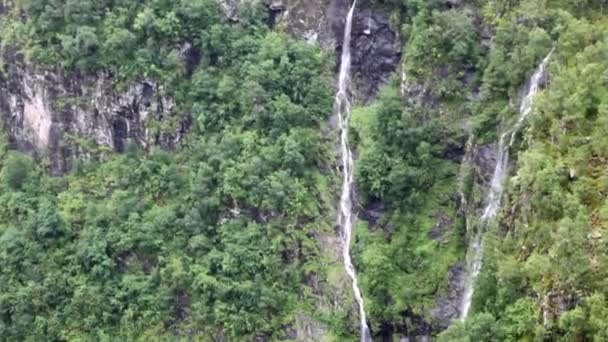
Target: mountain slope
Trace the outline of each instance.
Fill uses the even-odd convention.
[[[346,14],[352,3],[345,0],[223,1],[114,1],[7,0],[1,6],[0,148],[0,341],[145,340],[256,341],[352,341],[359,338],[358,308],[343,267],[337,219],[341,172],[337,156],[338,129],[332,106]],[[351,43],[353,83],[348,93],[354,100],[349,140],[354,151],[357,223],[351,251],[374,340],[505,341],[602,341],[608,338],[606,276],[608,109],[608,7],[603,0],[376,0],[357,1]],[[520,106],[534,71],[553,50],[530,111],[511,143],[496,219],[483,220],[495,167],[499,161],[499,139],[517,124]],[[476,234],[481,231],[482,267],[477,277],[469,267]],[[462,303],[469,280],[473,285],[472,307],[462,322]]]

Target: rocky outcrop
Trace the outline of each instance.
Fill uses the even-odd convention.
[[[476,171],[475,176],[475,184],[485,186],[489,185],[491,180],[496,162],[497,154],[495,150],[496,148],[494,145],[488,144],[475,147],[473,162]]]
[[[337,36],[334,35],[330,28],[333,21],[338,20],[336,11],[332,0],[280,0],[282,7],[278,7],[276,1],[272,1],[276,4],[269,3],[268,7],[270,11],[276,11],[272,8],[280,8],[281,11],[277,17],[277,29],[284,30],[293,36],[313,44],[319,44],[323,49],[330,50],[334,48]]]
[[[429,239],[443,243],[447,243],[447,238],[449,233],[453,230],[454,226],[455,220],[449,216],[446,212],[439,210],[435,215],[435,224],[430,230],[428,234]]]
[[[432,107],[436,105],[437,101],[431,94],[431,88],[423,83],[422,81],[409,76],[406,71],[404,65],[401,66],[400,89],[400,93],[407,105],[415,107],[422,106]]]
[[[333,4],[335,0],[216,0],[227,19],[235,22],[240,20],[242,7],[248,4],[265,6],[268,12],[269,24],[277,29],[286,31],[296,38],[302,39],[311,43],[317,43],[325,49],[333,49],[336,41],[330,28],[336,14]]]
[[[470,136],[466,144],[465,153],[460,160],[461,168],[459,178],[458,220],[463,220],[467,234],[475,234],[471,230],[474,221],[473,217],[478,217],[481,205],[481,199],[474,196],[470,187],[479,187],[486,189],[492,177],[493,170],[496,160],[496,154],[492,145],[474,145],[474,136]],[[464,294],[467,273],[466,266],[461,262],[456,262],[449,270],[446,291],[437,297],[434,308],[430,310],[434,331],[440,331],[446,329],[453,321],[459,318],[461,309],[462,298]],[[449,232],[453,231],[455,222],[446,215],[439,213],[436,217],[436,223],[429,233],[429,238],[440,242],[442,237]],[[464,129],[468,131],[467,124]]]
[[[123,152],[130,140],[145,148],[155,144],[169,149],[174,147],[187,129],[188,120],[178,116],[173,101],[156,81],[142,80],[128,84],[121,90],[117,89],[111,74],[101,73],[84,75],[74,74],[68,75],[51,71],[40,70],[26,66],[22,63],[12,63],[0,78],[0,117],[9,134],[10,142],[16,149],[34,154],[48,159],[51,171],[55,174],[60,174],[69,169],[73,160],[78,157],[87,157],[91,151],[82,146],[83,141],[103,149]],[[171,127],[172,131],[158,131],[151,128],[146,124],[157,120],[174,121],[166,126]]]
[[[227,18],[232,21],[238,21],[240,17],[240,0],[216,0],[216,1]]]

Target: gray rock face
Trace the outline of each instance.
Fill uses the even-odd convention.
[[[325,49],[333,49],[335,44],[335,40],[330,29],[330,24],[333,18],[332,7],[331,5],[333,0],[215,0],[222,10],[227,19],[235,22],[240,20],[241,8],[247,2],[255,4],[261,4],[267,8],[269,17],[269,24],[278,29],[287,31],[293,36],[311,43],[317,43]]]
[[[426,106],[431,107],[435,105],[437,101],[433,97],[429,87],[418,80],[411,77],[407,74],[404,67],[402,65],[401,69],[400,92],[401,95],[410,106]]]
[[[374,98],[380,87],[388,82],[390,76],[396,69],[401,57],[401,46],[397,35],[391,27],[389,23],[388,15],[374,7],[367,1],[359,1],[354,15],[352,33],[352,70],[354,81],[355,98],[357,102],[368,103]],[[352,2],[348,0],[334,0],[331,8],[332,16],[331,28],[337,42],[336,55],[339,56],[342,48],[341,41],[344,26],[343,19]]]
[[[0,80],[0,118],[7,129],[11,144],[18,150],[49,158],[51,172],[58,175],[69,169],[75,157],[87,157],[88,152],[77,141],[93,142],[99,147],[120,152],[125,151],[129,139],[146,148],[152,145],[159,145],[165,148],[173,148],[181,138],[187,127],[188,120],[181,119],[176,115],[174,102],[155,81],[143,80],[129,84],[123,91],[115,89],[112,77],[106,74],[76,75],[67,75],[20,66],[14,62]],[[171,132],[162,132],[150,129],[146,126],[146,122],[172,120],[176,121]]]
[[[361,2],[360,9],[357,13],[353,26],[353,72],[355,80],[357,100],[366,103],[373,100],[380,87],[387,83],[390,77],[396,69],[401,59],[401,46],[397,35],[390,26],[387,14],[374,9],[365,2]]]
[[[431,229],[428,234],[428,238],[439,242],[443,242],[446,236],[453,228],[455,221],[451,218],[444,212],[440,211],[435,214],[435,225]]]
[[[447,328],[453,320],[460,316],[460,305],[464,287],[464,283],[466,272],[465,267],[459,263],[450,268],[449,273],[448,288],[446,294],[437,300],[436,307],[430,312],[436,325],[438,325],[439,331]]]
[[[368,202],[365,207],[361,208],[359,214],[359,219],[366,221],[369,225],[370,229],[375,230],[384,228],[380,226],[380,223],[385,210],[384,203],[378,200]]]
[[[481,146],[478,146],[475,152],[473,162],[476,168],[477,172],[477,176],[476,183],[484,185],[489,184],[492,176],[494,167],[496,163],[496,155],[495,146],[491,145],[485,145]]]
[[[239,20],[240,12],[240,0],[216,0],[223,12],[226,17],[230,20],[234,21],[238,21]]]
[[[397,33],[390,27],[388,14],[372,6],[369,0],[359,0],[354,13],[351,42],[352,64],[352,73],[354,81],[354,97],[357,102],[367,103],[372,100],[381,86],[387,83],[391,74],[395,71],[401,56],[401,48]],[[285,8],[281,21],[288,32],[297,37],[319,45],[326,50],[334,50],[336,58],[336,69],[339,65],[346,15],[352,4],[352,0],[283,0]]]

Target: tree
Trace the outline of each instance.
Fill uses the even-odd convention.
[[[528,339],[533,337],[535,333],[536,323],[536,313],[537,309],[536,305],[532,300],[523,298],[518,300],[513,304],[507,307],[504,314],[498,321],[498,328],[505,341],[520,341],[523,339]]]
[[[5,160],[3,164],[2,171],[2,178],[5,184],[9,186],[13,190],[20,190],[28,179],[30,171],[33,167],[32,161],[27,157],[21,154],[13,153],[9,153]]]

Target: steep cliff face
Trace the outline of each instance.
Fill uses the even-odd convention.
[[[12,63],[0,80],[0,90],[4,94],[0,99],[1,116],[8,131],[11,142],[17,149],[35,154],[47,158],[52,172],[58,174],[68,170],[75,157],[87,157],[88,152],[81,143],[91,143],[98,147],[123,152],[130,140],[145,148],[155,145],[170,149],[176,145],[186,131],[188,124],[187,120],[176,113],[174,100],[164,94],[164,89],[154,80],[143,80],[129,84],[124,90],[118,90],[110,75],[100,73],[89,75],[66,74],[37,69],[31,66],[22,66]],[[174,122],[170,132],[161,132],[153,128],[155,121]]]
[[[401,43],[397,31],[389,24],[389,14],[381,9],[372,5],[367,1],[360,1],[354,14],[351,41],[353,85],[354,98],[356,103],[368,103],[374,99],[379,89],[388,82],[390,77],[398,66],[401,56]],[[342,37],[344,25],[344,19],[351,2],[347,0],[333,0],[330,5],[327,16],[330,21],[331,32],[336,42],[336,56],[339,56],[342,48]]]
[[[398,66],[401,55],[401,44],[398,34],[389,22],[389,14],[369,1],[359,0],[353,16],[351,39],[352,72],[353,82],[350,90],[356,105],[370,103],[376,96],[380,88],[389,82],[389,78]],[[318,45],[335,58],[335,74],[339,71],[347,13],[352,5],[352,0],[284,0],[282,1],[262,1],[268,13],[269,25],[276,30],[285,31],[291,36],[308,43]],[[332,312],[337,310],[351,326],[357,326],[357,306],[352,299],[350,280],[346,276],[342,270],[342,256],[337,252],[341,250],[340,241],[336,236],[325,235],[318,238],[323,255],[336,268],[329,272],[328,283],[321,287],[315,279],[308,280],[318,292],[319,298],[316,304],[320,312]],[[328,326],[321,324],[318,318],[301,315],[296,316],[296,322],[292,336],[299,341],[320,341],[328,338],[332,335]],[[235,22],[240,20],[240,14],[248,2],[235,0],[220,1],[226,17]]]
[[[398,32],[391,26],[387,13],[378,10],[364,2],[355,18],[353,25],[353,73],[355,78],[356,100],[367,104],[374,99],[376,94],[382,86],[388,83],[390,77],[395,71],[400,61],[401,55],[401,43]]]

